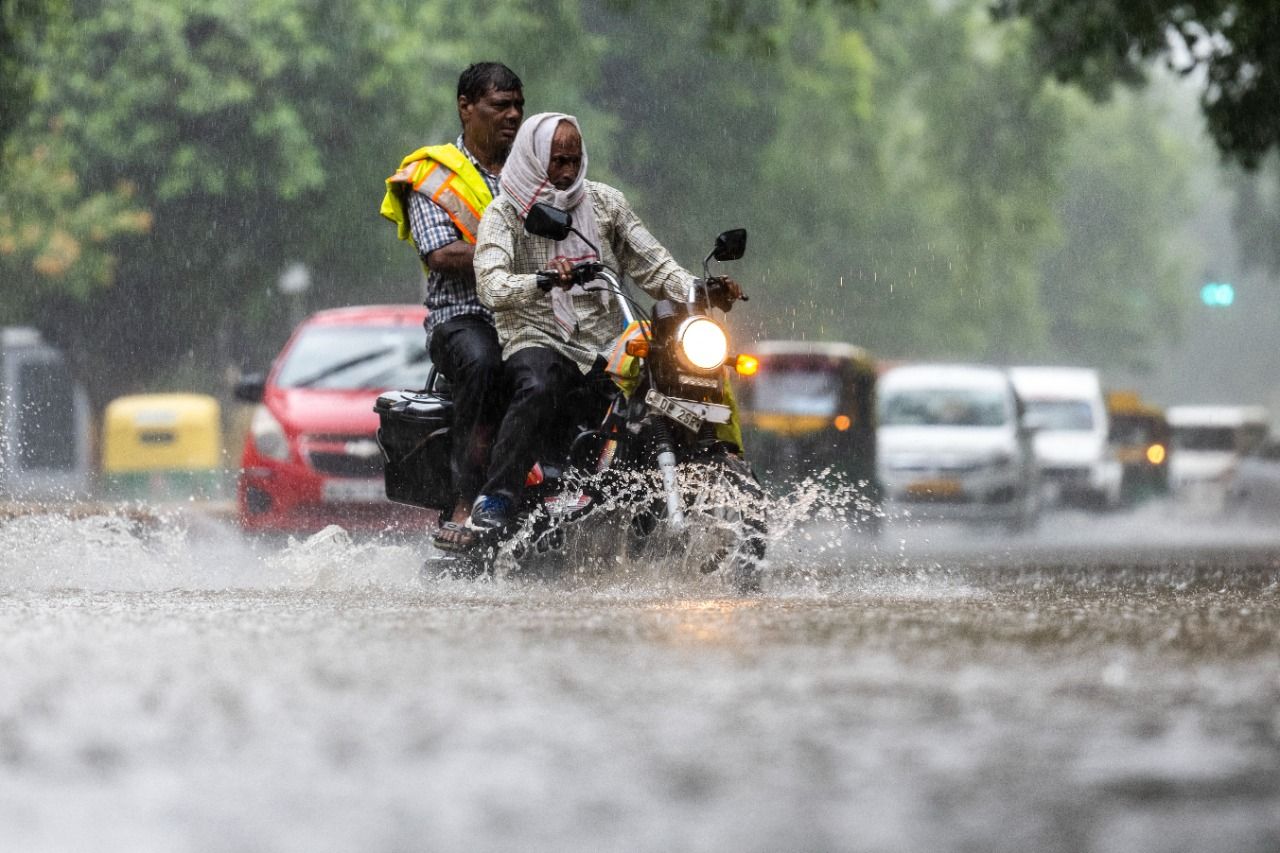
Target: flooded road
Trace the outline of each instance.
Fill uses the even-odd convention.
[[[408,543],[354,541],[334,529],[304,542],[249,543],[213,524],[136,525],[124,519],[29,516],[0,523],[0,850],[26,851],[791,850],[910,851],[1272,851],[1280,849],[1280,529],[1232,528],[1151,513],[1116,519],[1064,515],[1014,539],[897,523],[874,543],[819,527],[792,530],[776,545],[763,596],[733,597],[714,578],[668,577],[659,566],[627,566],[548,579],[467,582],[418,576],[418,552]]]

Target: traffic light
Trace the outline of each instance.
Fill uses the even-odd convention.
[[[1207,307],[1230,307],[1234,301],[1234,286],[1228,283],[1211,282],[1203,286],[1200,291],[1201,300]]]

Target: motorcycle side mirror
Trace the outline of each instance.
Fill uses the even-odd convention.
[[[533,235],[557,241],[565,240],[572,231],[573,220],[570,213],[542,202],[533,205],[527,214],[524,221],[524,227],[527,232]]]
[[[747,237],[747,230],[739,228],[723,232],[717,237],[712,254],[713,258],[718,261],[730,261],[740,259],[745,252]]]

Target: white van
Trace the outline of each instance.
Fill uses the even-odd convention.
[[[914,515],[986,521],[1000,521],[1018,529],[1034,524],[1039,512],[1039,482],[1029,434],[1023,423],[1020,403],[1006,372],[996,367],[953,365],[914,365],[894,368],[881,375],[878,393],[878,468],[890,508],[909,508]]]
[[[1171,490],[1177,497],[1200,496],[1217,500],[1239,460],[1267,439],[1269,427],[1268,411],[1262,406],[1173,406],[1166,413],[1172,435],[1169,476]]]
[[[1009,370],[1015,388],[1025,405],[1027,422],[1035,431],[1034,448],[1046,494],[1054,502],[1093,506],[1113,507],[1120,502],[1123,469],[1108,443],[1109,419],[1099,374],[1094,369],[1073,367],[1016,367]]]

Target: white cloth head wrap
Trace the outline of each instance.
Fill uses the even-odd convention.
[[[600,245],[599,228],[593,205],[587,197],[585,185],[588,162],[586,147],[583,140],[581,167],[573,184],[565,190],[559,190],[551,184],[548,174],[552,139],[560,122],[568,122],[581,134],[580,126],[574,116],[551,112],[537,114],[525,120],[518,132],[500,175],[501,191],[515,202],[522,220],[535,203],[543,202],[571,213],[575,229],[583,235],[572,233],[563,241],[556,241],[550,260],[564,259],[571,263],[600,259],[590,245]],[[577,317],[572,305],[571,294],[584,292],[579,285],[569,290],[557,287],[550,291],[554,316],[568,338],[577,326]],[[602,301],[608,297],[602,293]]]

